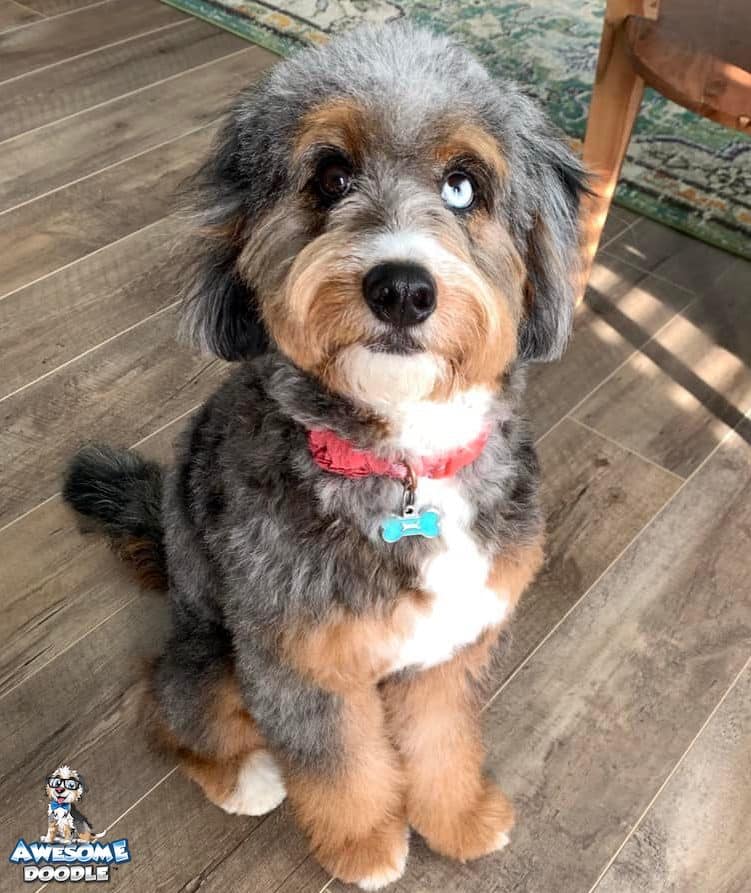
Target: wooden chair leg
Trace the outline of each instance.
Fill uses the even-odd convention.
[[[589,112],[582,159],[595,176],[593,184],[595,195],[587,197],[582,207],[583,250],[582,279],[579,291],[579,300],[583,296],[630,138],[634,123],[642,101],[644,82],[634,71],[627,51],[625,33],[621,24],[606,21],[604,25],[593,94]]]

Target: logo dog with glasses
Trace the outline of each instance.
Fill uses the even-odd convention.
[[[59,842],[73,843],[78,842],[89,842],[103,836],[103,834],[96,835],[90,823],[77,807],[87,790],[83,777],[75,770],[63,764],[45,779],[45,787],[48,803],[48,827],[47,834],[39,839],[44,842],[50,843]]]

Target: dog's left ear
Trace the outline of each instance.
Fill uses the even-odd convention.
[[[180,332],[183,339],[204,351],[230,361],[251,358],[265,351],[268,341],[252,289],[237,272],[237,262],[248,227],[252,225],[253,177],[242,168],[240,121],[241,110],[239,104],[230,112],[207,161],[188,185],[186,192],[190,192],[191,216],[195,221],[188,261],[183,274],[183,302]]]
[[[88,790],[88,787],[85,782],[84,778],[79,772],[78,775],[77,780],[80,786],[80,790],[79,799],[83,798],[84,794],[86,794]]]
[[[526,315],[522,322],[519,335],[519,357],[533,361],[550,361],[561,357],[570,336],[581,260],[579,210],[582,196],[589,192],[587,172],[564,141],[551,131],[545,122],[543,133],[530,133],[525,136],[535,204],[532,212],[531,225],[526,234],[526,256],[527,278],[525,293]]]

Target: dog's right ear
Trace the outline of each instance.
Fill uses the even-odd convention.
[[[236,107],[230,114],[212,150],[210,157],[191,181],[187,189],[192,207],[191,216],[195,221],[184,278],[182,316],[180,330],[183,340],[198,346],[201,350],[231,361],[251,358],[266,350],[268,341],[252,289],[237,272],[237,262],[252,215],[243,181],[239,113]]]

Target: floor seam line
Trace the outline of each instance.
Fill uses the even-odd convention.
[[[310,854],[306,851],[305,856],[296,864],[294,868],[283,877],[271,893],[276,893],[300,868],[309,858]]]
[[[584,429],[623,450],[653,467],[658,470],[670,476],[680,483],[684,482],[686,478],[675,472],[665,467],[634,449],[577,418],[571,415],[567,414],[567,418]]]
[[[20,0],[10,0],[14,5],[18,6],[23,10],[40,17],[38,19],[30,22],[24,22],[19,25],[15,25],[0,32],[0,34],[4,34],[10,31],[14,31],[21,27],[38,23],[45,20],[47,18],[44,14],[32,9]]]
[[[632,350],[624,359],[576,403],[556,422],[534,441],[536,446],[553,431],[567,416],[571,416],[602,387],[636,357],[642,354],[647,345],[659,337],[665,329],[681,316],[691,307],[700,300],[699,296],[695,295],[677,310],[651,335],[637,347]],[[596,316],[607,323],[605,318],[593,310]]]
[[[590,594],[621,559],[657,520],[677,498],[679,495],[733,434],[736,429],[729,429],[691,473],[675,490],[649,520],[645,522],[618,554],[603,570],[586,590],[566,611],[529,653],[523,657],[510,674],[496,690],[481,709],[481,713],[485,712],[522,669],[546,644],[579,606],[583,604]]]
[[[0,702],[17,688],[28,682],[71,648],[79,643],[102,625],[110,620],[138,598],[138,595],[134,595],[68,645],[6,691],[0,694]],[[177,423],[187,416],[195,412],[202,404],[198,403],[133,444],[129,449],[135,449],[149,439],[155,437],[167,428]],[[1,529],[0,534],[17,521],[56,498],[60,497],[61,493],[59,491]]]
[[[44,274],[37,278],[16,288],[9,292],[0,296],[0,302],[12,297],[25,289],[36,285],[78,264],[151,228],[167,220],[172,215],[167,215],[157,219],[134,230],[73,260],[66,263],[56,269]]]
[[[206,123],[198,126],[140,151],[99,168],[58,186],[52,188],[7,208],[0,210],[0,217],[6,214],[19,209],[105,172],[122,164],[129,162],[149,153],[157,150],[215,125],[219,121],[219,116]]]
[[[702,293],[696,291],[674,281],[668,277],[649,269],[619,255],[609,252],[607,248],[603,247],[603,254],[610,259],[624,264],[643,273],[648,276],[668,284],[677,289],[690,295],[694,298],[702,297]]]
[[[180,414],[143,437],[127,448],[130,449],[136,449],[147,441],[153,437],[157,436],[169,427],[174,424],[193,413],[203,405],[203,401],[194,405]],[[23,512],[15,518],[4,524],[0,529],[0,535],[14,525],[20,522],[34,512],[61,496],[61,491],[56,491],[32,507]]]
[[[607,247],[613,244],[634,228],[637,224],[641,222],[640,218],[629,223],[617,234],[604,241],[599,246],[598,244],[597,252],[606,251]]]
[[[76,639],[72,641],[64,648],[42,664],[33,673],[16,683],[0,695],[0,702],[11,695],[12,693],[35,677],[41,672],[77,645],[93,632],[107,622],[117,615],[135,601],[139,596],[133,595],[120,605],[113,611]]]
[[[109,834],[109,831],[123,819],[145,799],[173,775],[178,769],[177,763],[160,779],[145,792],[126,810],[109,824],[104,830],[105,835]]]
[[[598,876],[595,882],[587,893],[593,893],[610,870],[620,854],[654,806],[665,789],[676,774],[723,704],[736,686],[742,676],[751,666],[751,657],[748,657],[743,665],[700,727],[657,790],[654,795],[631,828],[621,844]]]
[[[110,104],[140,93],[176,79],[244,53],[254,52],[258,45],[248,44],[248,45],[224,55],[176,73],[143,86],[126,92],[112,98],[93,105],[89,107],[62,117],[19,134],[0,141],[0,151],[4,148],[6,144],[44,129],[98,109]]]
[[[143,318],[99,343],[91,347],[54,368],[49,370],[31,381],[0,397],[0,404],[30,388],[42,382],[51,376],[63,370],[72,364],[86,357],[114,341],[138,328],[142,325],[177,307],[181,303],[178,299]]]
[[[0,81],[0,87],[5,87],[9,84],[27,77],[32,76],[50,69],[105,50],[172,28],[183,26],[192,20],[186,19],[167,24],[105,44],[41,66]]]
[[[6,34],[35,26],[47,21],[51,21],[80,12],[85,9],[101,6],[114,1],[112,0],[94,0],[96,1],[83,6],[49,16],[27,7],[21,2],[18,4],[42,17],[35,21],[24,23],[7,29],[1,33]]]
[[[172,425],[194,413],[202,406],[204,401],[197,403],[174,418],[160,426],[134,443],[129,449],[136,449],[150,439],[157,436]]]

